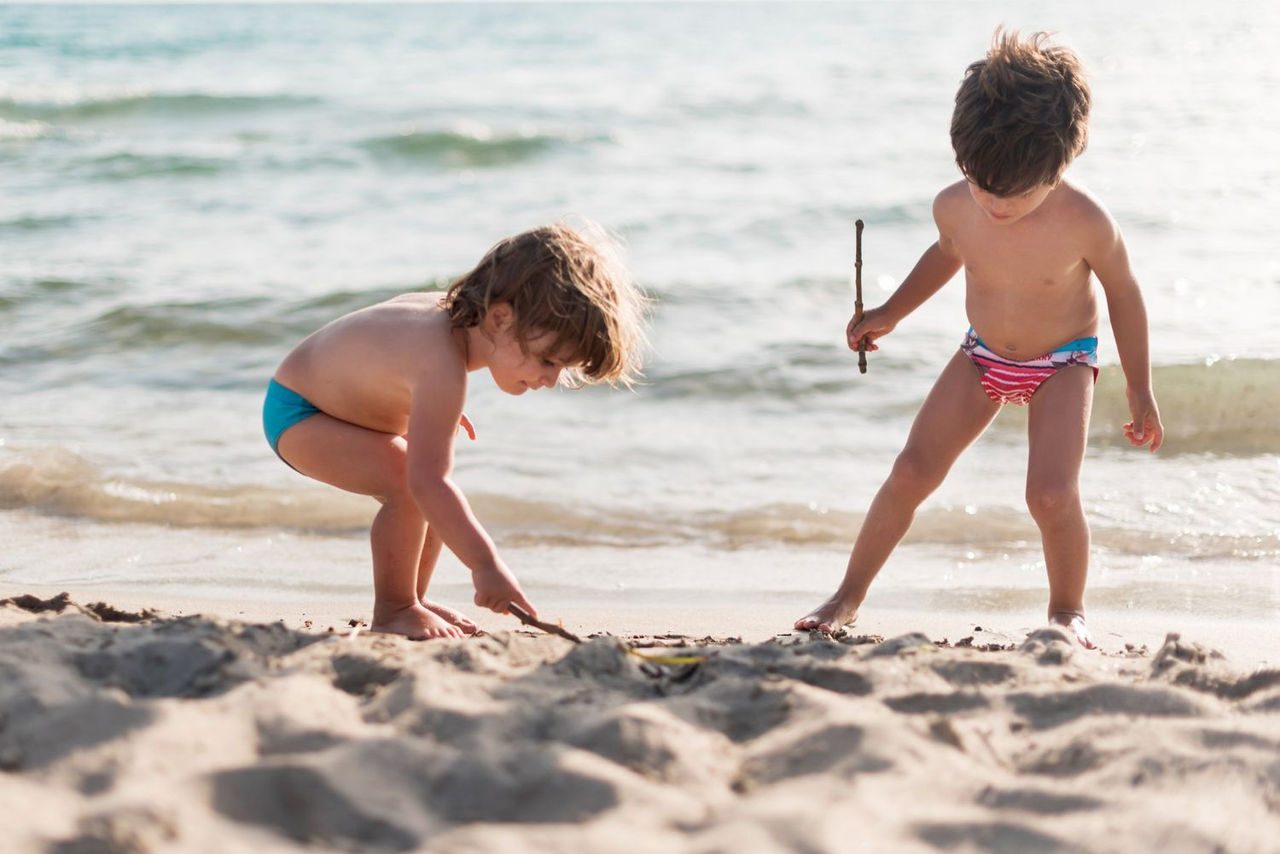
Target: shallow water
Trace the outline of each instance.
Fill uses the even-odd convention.
[[[1124,608],[1280,614],[1280,340],[1274,333],[1280,266],[1272,250],[1280,186],[1280,116],[1257,108],[1280,82],[1268,52],[1280,9],[1166,4],[1159,15],[1095,4],[870,4],[107,7],[0,7],[0,578],[18,583],[90,582],[303,596],[368,589],[364,536],[371,504],[304,481],[274,459],[259,433],[260,389],[292,343],[339,314],[406,290],[444,287],[501,235],[566,215],[586,215],[614,229],[655,304],[648,384],[631,393],[594,389],[505,398],[476,374],[468,407],[481,441],[460,448],[458,479],[533,595],[688,597],[828,592],[840,575],[852,538],[924,395],[966,326],[958,280],[903,324],[861,377],[842,339],[851,304],[852,220],[864,218],[867,303],[883,299],[933,238],[929,201],[956,174],[946,135],[955,84],[997,24],[1058,30],[1090,66],[1096,100],[1089,148],[1070,174],[1105,200],[1124,230],[1150,308],[1156,389],[1170,439],[1156,458],[1123,445],[1124,389],[1109,328],[1101,330],[1103,366],[1083,483],[1094,534],[1093,596]],[[917,604],[936,590],[991,608],[1017,607],[1045,582],[1035,529],[1022,505],[1025,415],[1010,410],[958,464],[872,591],[884,604]],[[460,566],[441,571],[445,590],[466,593]]]

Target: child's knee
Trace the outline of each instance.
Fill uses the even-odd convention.
[[[1053,519],[1065,514],[1078,512],[1081,505],[1078,487],[1074,484],[1029,484],[1026,491],[1026,502],[1031,515],[1036,519]]]
[[[901,452],[895,461],[888,483],[891,488],[902,494],[915,496],[922,499],[938,487],[946,473],[945,468],[939,466],[923,455],[908,449]]]
[[[383,484],[376,498],[384,504],[405,499],[411,499],[408,481],[408,467],[407,446],[402,440],[390,442],[378,462],[381,470],[380,479]]]

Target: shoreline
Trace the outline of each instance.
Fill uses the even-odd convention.
[[[584,637],[607,633],[621,638],[675,635],[690,639],[735,640],[753,644],[784,636],[809,637],[809,633],[791,631],[791,624],[804,610],[791,603],[763,602],[757,605],[667,606],[590,603],[546,595],[540,599],[541,617]],[[248,623],[280,623],[288,628],[316,632],[350,632],[352,620],[366,628],[372,605],[362,597],[277,597],[262,599],[173,595],[107,585],[40,585],[0,583],[0,599],[29,594],[46,600],[65,592],[80,605],[101,601],[128,612],[150,610],[174,617],[201,615]],[[1166,614],[1096,609],[1089,612],[1088,621],[1103,654],[1118,655],[1131,648],[1157,651],[1171,632],[1222,653],[1233,666],[1245,669],[1280,666],[1280,620],[1229,620],[1176,613]],[[1047,625],[1025,612],[944,612],[875,607],[867,609],[848,633],[892,638],[918,631],[935,642],[956,643],[969,636],[976,644],[1019,645],[1029,634]],[[446,603],[460,609],[487,633],[520,630],[518,620],[449,599]]]

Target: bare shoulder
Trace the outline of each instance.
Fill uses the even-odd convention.
[[[966,212],[966,206],[972,206],[972,201],[966,181],[959,181],[945,188],[936,195],[933,205],[933,215],[939,235],[937,246],[945,255],[957,260],[963,259],[956,243],[956,237]]]
[[[443,310],[440,305],[441,300],[445,294],[438,292],[409,292],[394,296],[384,301],[384,304],[393,304],[407,306],[415,306],[425,310]]]
[[[966,181],[961,180],[946,187],[937,194],[933,203],[933,215],[940,229],[945,229],[954,225],[963,214],[967,205],[971,204],[971,198]]]
[[[1086,244],[1092,244],[1098,241],[1112,241],[1118,234],[1118,226],[1105,206],[1093,193],[1081,186],[1064,180],[1058,188],[1060,217]]]

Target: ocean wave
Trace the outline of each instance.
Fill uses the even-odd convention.
[[[249,347],[278,343],[286,339],[286,332],[295,338],[302,334],[302,327],[292,318],[283,321],[267,308],[273,301],[263,298],[143,306],[125,306],[111,309],[78,324],[51,327],[38,335],[22,336],[0,347],[0,366],[7,365],[76,361],[91,355],[179,347],[194,347],[206,350],[216,346]],[[26,293],[13,296],[0,295],[0,310],[16,308],[33,301]]]
[[[162,178],[201,177],[216,175],[235,165],[233,159],[169,154],[140,154],[124,152],[95,158],[83,162],[82,166],[94,179],[106,181],[124,181],[136,179],[157,177]]]
[[[1153,385],[1166,435],[1160,455],[1213,454],[1225,456],[1247,456],[1280,453],[1280,365],[1275,360],[1238,358],[1183,365],[1157,365],[1152,368]],[[1122,371],[1118,366],[1103,369],[1096,387],[1090,431],[1090,444],[1103,447],[1128,447],[1121,426],[1130,420]],[[996,423],[1001,431],[1025,431],[1026,409],[1008,406]]]
[[[361,145],[379,159],[437,164],[455,167],[499,167],[528,161],[574,141],[566,137],[535,133],[496,133],[484,126],[471,129],[414,131],[365,139]]]
[[[81,215],[61,214],[63,215],[21,215],[10,219],[0,220],[0,231],[29,232],[59,229],[74,225],[91,218]],[[0,307],[4,304],[5,297],[0,296]]]
[[[281,346],[295,342],[337,316],[387,299],[406,290],[400,288],[371,291],[340,291],[313,298],[286,301],[267,297],[252,297],[113,307],[77,324],[50,330],[37,338],[0,347],[0,365],[76,359],[97,353],[134,351],[175,347],[196,347],[206,350],[217,347]],[[48,300],[65,300],[70,292],[84,294],[102,287],[91,283],[57,279],[41,279],[0,294],[0,311],[37,305]],[[423,289],[443,289],[448,283],[436,282]]]
[[[692,370],[673,370],[658,366],[650,370],[642,395],[659,400],[695,399],[701,401],[728,401],[755,400],[766,406],[770,401],[787,402],[846,393],[849,388],[849,374],[843,349],[832,346],[796,343],[766,345],[759,349],[759,362],[743,367],[720,367]]]
[[[0,310],[4,310],[45,303],[55,303],[74,295],[81,298],[106,289],[108,285],[91,283],[83,280],[51,277],[6,282],[0,285]],[[3,225],[10,227],[21,228],[21,219],[8,221]],[[4,348],[0,346],[0,361],[3,361]]]
[[[49,448],[0,455],[0,509],[21,509],[110,523],[164,525],[185,528],[296,530],[333,535],[352,535],[365,532],[377,507],[374,500],[310,485],[289,488],[249,485],[213,487],[112,477],[68,449]],[[572,505],[476,491],[469,496],[473,509],[503,545],[515,546],[603,547],[638,548],[688,544],[726,550],[778,547],[817,547],[847,550],[863,521],[862,513],[791,503],[774,503],[731,511],[665,512],[659,509],[594,508],[583,512]],[[983,555],[1038,548],[1038,531],[1025,509],[944,507],[922,509],[905,542],[947,547]],[[1186,530],[1171,532],[1095,522],[1092,537],[1096,547],[1126,554],[1221,558],[1270,559],[1280,555],[1280,531],[1244,534]]]
[[[97,466],[66,449],[50,448],[0,458],[0,509],[34,509],[54,514],[105,522],[162,524],[180,527],[239,528],[282,527],[338,532],[367,526],[373,515],[368,502],[337,491],[315,495],[256,487],[211,488],[190,484],[142,482],[106,477]],[[278,524],[263,524],[273,518]]]
[[[20,121],[10,121],[0,118],[0,142],[23,142],[60,135],[58,130],[46,122],[36,120]]]
[[[394,296],[408,288],[402,287],[336,291],[300,300],[266,296],[138,305],[111,305],[77,323],[46,328],[24,335],[20,329],[0,344],[0,365],[64,362],[96,354],[190,349],[195,356],[210,352],[280,350],[338,316]],[[1280,365],[1275,360],[1242,358],[1195,364],[1153,366],[1154,385],[1167,432],[1163,455],[1194,454],[1250,456],[1280,453]],[[768,411],[806,399],[839,403],[855,393],[847,350],[835,344],[789,341],[762,344],[753,360],[695,369],[684,363],[653,363],[640,395],[655,402],[694,400],[741,403]],[[0,315],[66,302],[71,296],[84,305],[119,291],[119,283],[43,279],[0,286]],[[1096,388],[1090,442],[1096,448],[1125,448],[1121,425],[1129,420],[1122,370],[1112,365],[1103,370]],[[923,363],[906,356],[881,366],[885,381],[877,411],[882,415],[910,418],[926,389],[891,378],[918,375]],[[995,434],[1024,442],[1027,409],[1008,406],[991,428]],[[710,292],[703,297],[671,297],[671,303],[705,298],[713,308],[720,297]],[[421,283],[417,290],[443,290],[448,279]]]
[[[75,90],[47,90],[37,89],[24,92],[11,90],[0,98],[0,118],[29,119],[66,122],[78,120],[140,115],[181,118],[210,114],[251,112],[295,108],[321,103],[322,99],[310,96],[275,94],[162,93],[130,90],[105,93]]]

